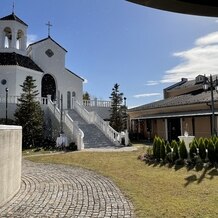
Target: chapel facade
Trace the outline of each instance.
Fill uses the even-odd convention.
[[[65,67],[65,58],[67,51],[53,39],[48,34],[48,37],[27,46],[27,33],[28,25],[13,13],[7,16],[0,18],[0,96],[5,96],[5,90],[8,89],[8,96],[10,96],[9,103],[12,98],[16,98],[20,96],[22,92],[20,85],[22,85],[27,76],[32,76],[39,92],[39,98],[46,98],[49,94],[52,100],[56,100],[59,105],[62,98],[63,102],[63,109],[71,109],[73,106],[73,99],[75,98],[80,102],[82,102],[83,90],[83,79]],[[11,116],[13,113],[11,110]]]

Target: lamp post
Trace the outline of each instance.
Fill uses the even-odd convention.
[[[8,109],[8,88],[5,88],[6,96],[6,110],[5,123],[7,126],[8,118],[8,113],[7,115]]]
[[[215,135],[217,135],[215,121],[214,104],[214,98],[213,91],[214,87],[217,93],[218,91],[218,81],[217,76],[215,81],[214,82],[211,74],[209,78],[205,76],[204,77],[203,89],[206,91],[210,88],[211,98],[211,104],[212,120],[212,136]]]
[[[128,98],[124,97],[124,106],[126,106],[126,99]]]
[[[63,134],[63,96],[61,93],[60,104],[61,102],[60,108],[61,106],[60,111],[61,113],[60,116],[61,114],[60,119],[60,133]]]

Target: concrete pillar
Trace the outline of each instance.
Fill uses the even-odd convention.
[[[21,182],[21,168],[22,146],[22,127],[20,126],[12,126],[0,125],[0,180],[0,206],[2,205],[9,200],[17,193],[20,188]]]

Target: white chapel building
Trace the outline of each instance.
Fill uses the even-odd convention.
[[[28,25],[19,18],[13,13],[0,19],[0,95],[4,97],[7,88],[8,92],[8,96],[12,96],[16,97],[21,95],[22,89],[19,85],[22,85],[27,76],[32,76],[36,81],[37,89],[39,92],[39,97],[47,97],[47,95],[51,95],[51,100],[59,100],[62,96],[63,102],[63,109],[72,109],[73,99],[75,98],[80,102],[82,102],[83,90],[83,79],[65,67],[65,56],[67,52],[64,48],[51,38],[49,33],[47,38],[41,40],[27,46],[27,33]]]
[[[105,147],[117,145],[121,144],[121,134],[114,130],[106,121],[110,111],[110,102],[106,101],[99,101],[95,100],[83,102],[83,85],[84,79],[66,68],[65,65],[65,56],[67,52],[64,48],[51,38],[48,30],[48,37],[31,44],[27,48],[27,31],[28,25],[19,18],[13,13],[0,19],[0,110],[0,118],[8,118],[13,119],[17,101],[22,92],[22,85],[27,76],[31,76],[36,80],[35,84],[39,93],[39,100],[45,113],[45,128],[46,135],[53,138],[57,137],[59,133],[64,133],[67,137],[69,142],[75,142],[80,150],[87,148]],[[125,144],[128,144],[128,136],[126,133],[125,138]],[[59,107],[62,101],[63,107]]]

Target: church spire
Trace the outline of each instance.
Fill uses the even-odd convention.
[[[52,26],[52,25],[49,20],[48,23],[45,24],[48,26],[48,37],[50,37],[50,30]]]

